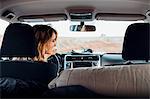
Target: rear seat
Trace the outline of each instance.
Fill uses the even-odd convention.
[[[126,97],[146,97],[150,95],[150,68],[149,64],[144,64],[142,65],[132,65],[116,66],[101,68],[81,68],[71,69],[63,71],[61,75],[56,79],[49,83],[49,88],[53,88],[54,86],[54,85],[58,87],[62,86],[77,85],[81,85],[97,93],[107,96]]]
[[[64,70],[59,77],[55,79],[51,82],[48,85],[50,89],[56,87],[74,85],[81,85],[99,94],[106,95],[104,96],[121,97],[150,97],[150,66],[149,62],[144,64],[134,64],[126,65],[112,66],[100,68],[97,67],[77,68],[72,69]],[[150,35],[149,30],[150,24],[148,23],[137,23],[129,26],[126,32],[125,38],[124,41],[123,50],[122,55],[123,53],[123,58],[128,61],[135,60],[146,60],[146,63],[150,58],[150,52],[149,40],[150,38],[149,33]]]

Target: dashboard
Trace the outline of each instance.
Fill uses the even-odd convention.
[[[64,69],[74,68],[81,67],[93,67],[98,66],[96,67],[110,66],[114,65],[121,64],[125,63],[125,60],[122,59],[122,54],[120,53],[107,53],[103,54],[79,54],[65,55],[64,60]]]

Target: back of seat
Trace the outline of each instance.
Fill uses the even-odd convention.
[[[36,54],[35,38],[32,27],[30,25],[18,23],[13,23],[8,26],[5,32],[2,44],[1,51],[1,57],[10,57],[8,58],[17,57],[34,57]],[[35,62],[30,60],[26,61],[8,60],[4,60],[6,61],[1,61],[0,64],[1,72],[0,77],[7,77],[18,78],[24,80],[32,80],[44,83],[46,83],[46,84],[51,80],[56,77],[57,73],[57,66],[52,64],[51,65],[47,63],[43,62]]]
[[[129,65],[113,66],[103,67],[105,68],[91,67],[81,68],[67,69],[62,72],[60,76],[49,83],[49,87],[50,89],[56,87],[66,86],[75,85],[80,85],[85,87],[99,94],[99,95],[111,97],[128,97],[132,98],[149,97],[150,95],[150,68],[149,64],[140,64],[138,65]]]
[[[8,77],[12,78],[21,79],[25,81],[34,81],[42,83],[47,84],[53,79],[56,77],[56,70],[57,66],[53,64],[49,64],[41,62],[24,61],[23,61],[2,61],[1,64],[0,69],[1,67],[1,72],[0,77]]]

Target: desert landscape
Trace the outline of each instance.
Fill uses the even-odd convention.
[[[114,53],[119,53],[123,50],[122,49],[123,38],[119,37],[93,37],[95,38],[85,37],[87,38],[81,37],[76,38],[74,37],[59,37],[57,43],[57,52],[60,53],[64,53],[69,52],[73,50],[80,50],[84,48],[90,48],[95,52],[99,52]],[[4,36],[0,35],[0,47],[2,42],[2,37]]]
[[[99,52],[114,53],[121,53],[122,49],[123,38],[121,37],[115,37],[97,38],[99,37],[95,38],[72,38],[63,37],[59,38],[57,43],[58,47],[58,52],[62,53],[64,52],[68,52],[74,50],[80,50],[84,48],[90,48],[95,52]]]

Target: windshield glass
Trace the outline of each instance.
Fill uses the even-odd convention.
[[[0,49],[1,47],[2,41],[4,34],[4,33],[6,29],[9,24],[10,23],[1,19],[0,20]]]
[[[83,51],[85,49],[92,49],[94,53],[121,53],[122,51],[123,40],[125,32],[127,28],[130,24],[140,22],[144,22],[142,21],[104,21],[100,20],[100,21],[95,20],[91,22],[85,22],[86,25],[95,25],[96,27],[96,31],[92,32],[78,32],[70,31],[69,27],[71,26],[69,25],[78,25],[81,23],[79,22],[72,22],[68,20],[66,21],[51,22],[39,23],[30,23],[30,25],[41,24],[46,24],[51,26],[55,29],[56,29],[58,33],[57,50],[58,53],[65,53],[70,52],[73,50],[79,52]]]
[[[61,21],[49,22],[45,22],[39,23],[41,22],[30,23],[26,23],[31,25],[33,25],[31,26],[38,24],[44,24],[52,26],[53,28],[57,30],[58,34],[57,48],[57,52],[60,53],[67,53],[72,51],[73,50],[79,52],[83,51],[85,49],[92,49],[94,53],[121,53],[122,51],[123,40],[125,32],[127,28],[130,24],[140,22],[144,22],[142,21],[105,21],[99,20],[101,21],[96,20],[87,22],[84,23],[87,25],[92,25],[96,26],[96,31],[92,32],[84,32],[70,31],[70,25],[80,25],[80,22],[72,22],[68,20],[66,21]],[[0,35],[0,47],[1,45],[4,32],[9,23],[3,20],[0,20],[0,29],[1,30]]]

